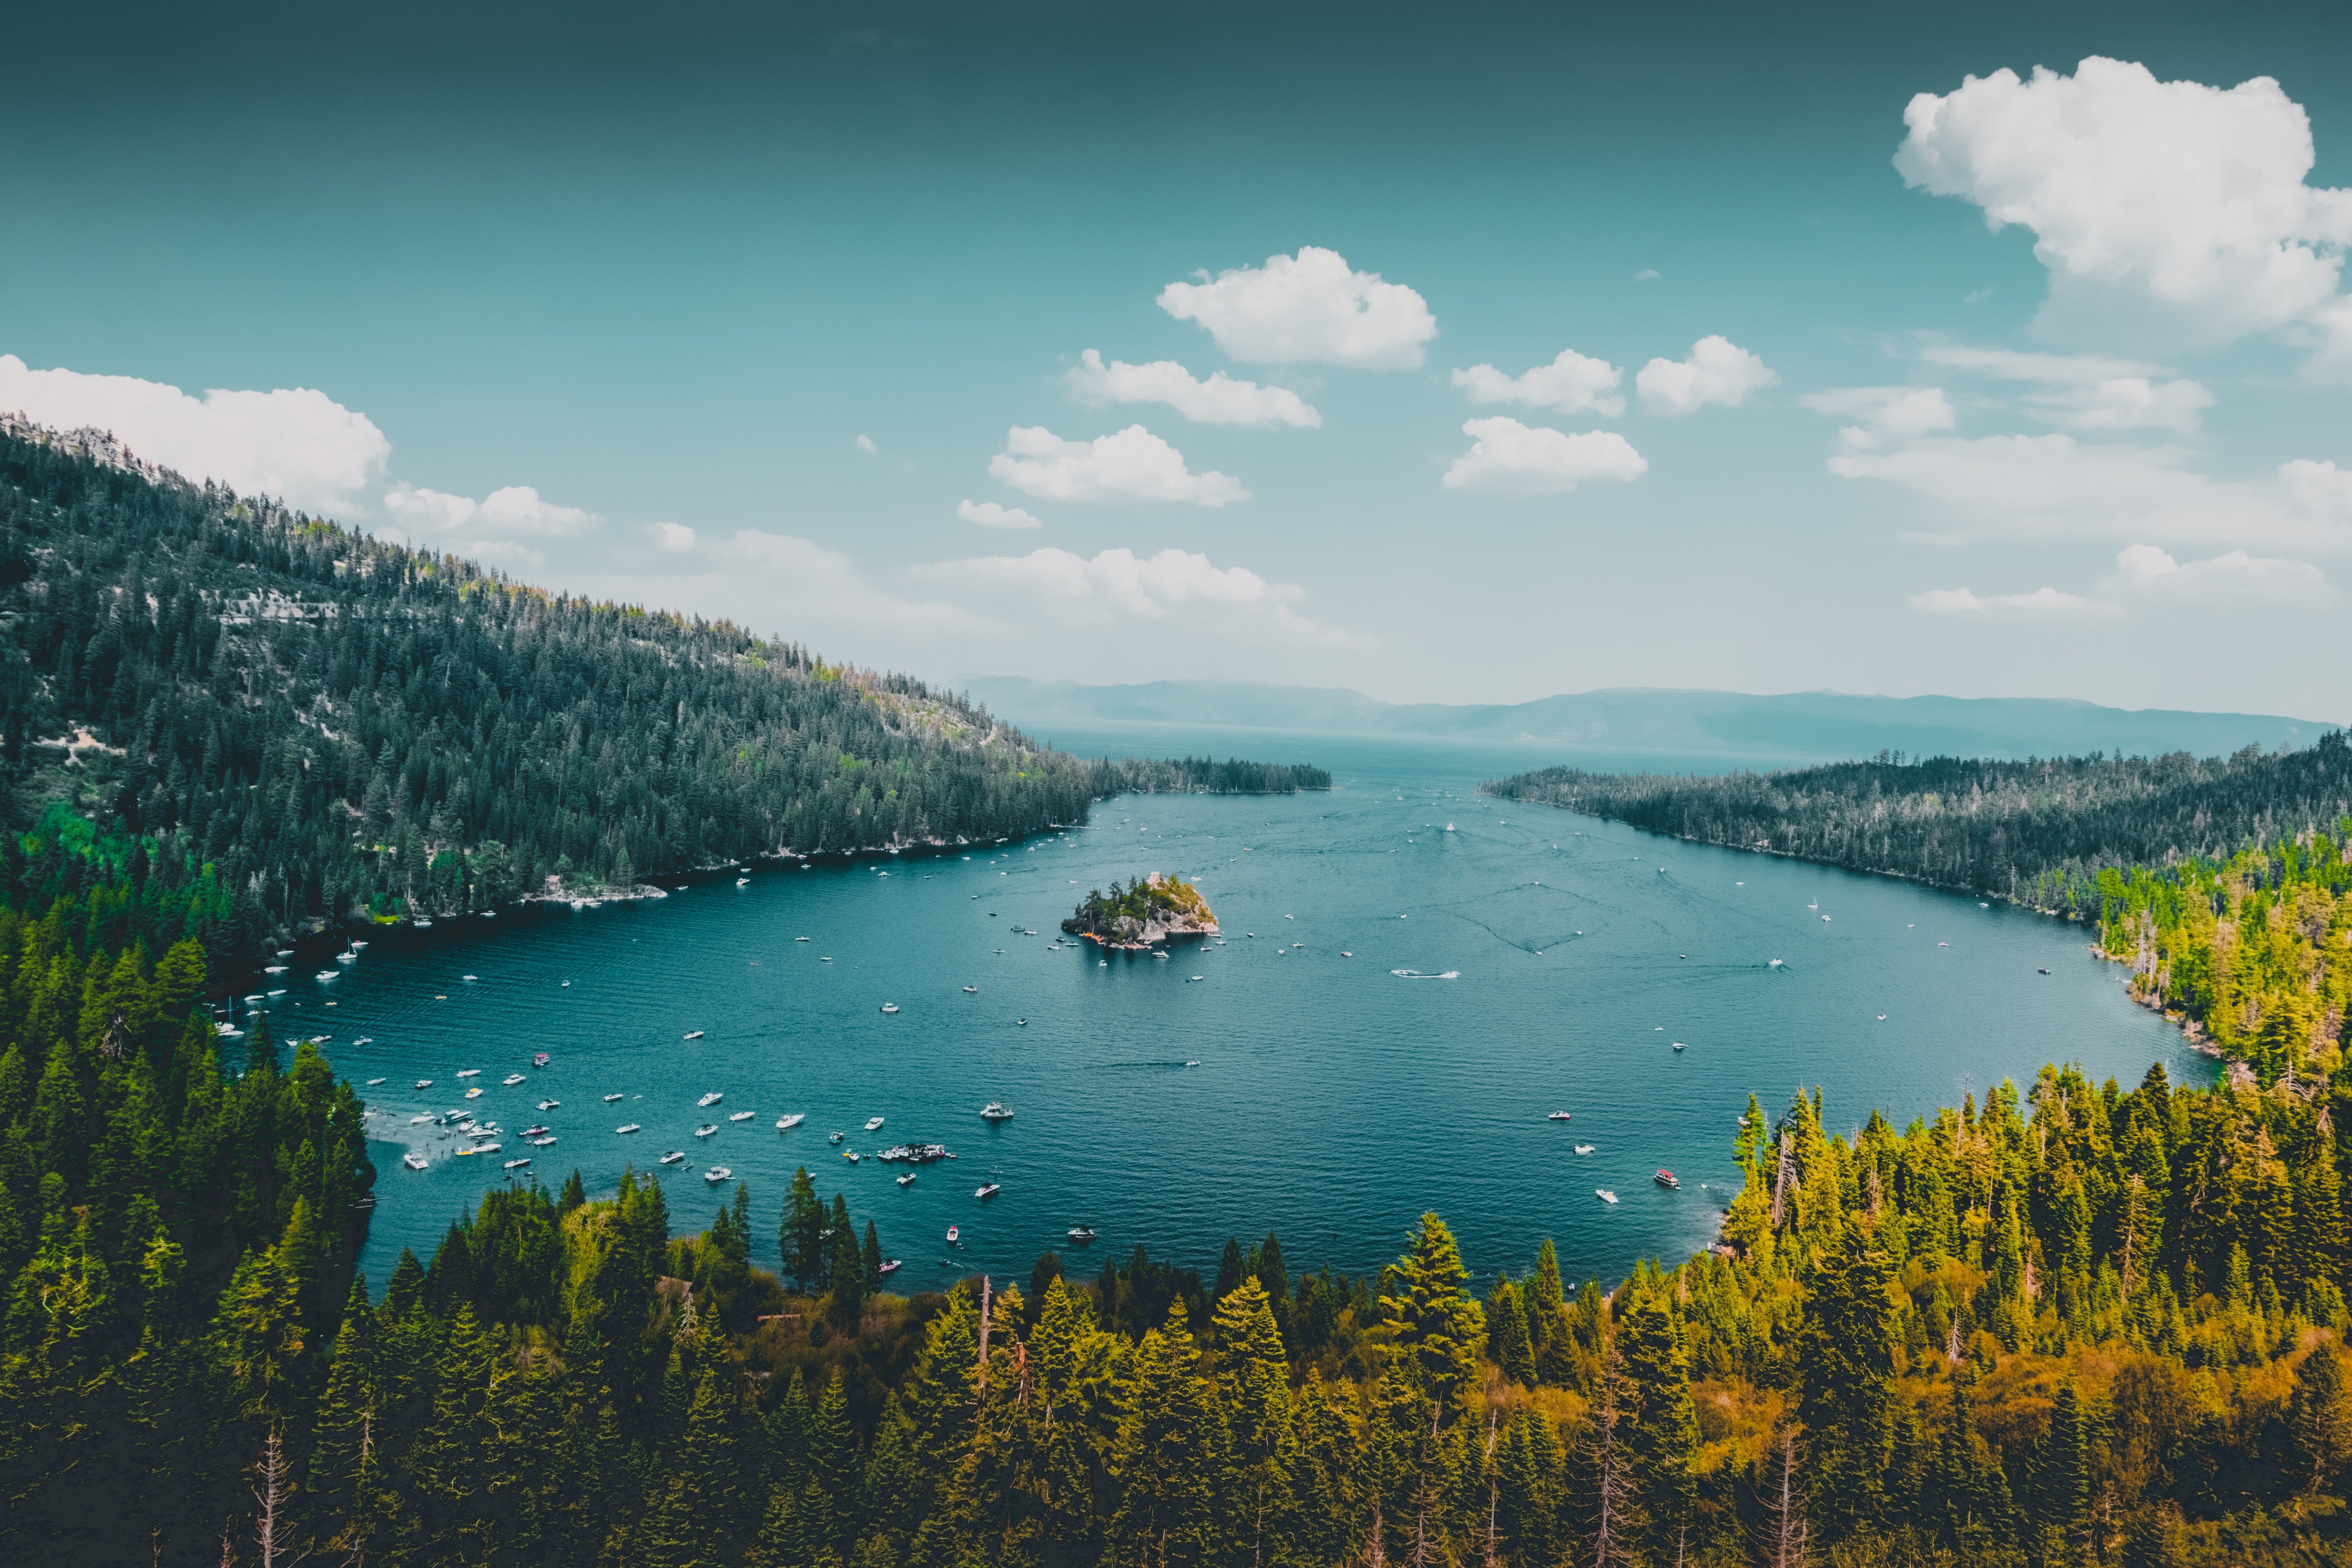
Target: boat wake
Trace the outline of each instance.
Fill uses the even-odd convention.
[[[1390,972],[1392,975],[1402,978],[1420,978],[1447,980],[1454,980],[1459,978],[1460,971],[1451,970],[1438,973],[1429,973],[1410,969],[1393,969]]]

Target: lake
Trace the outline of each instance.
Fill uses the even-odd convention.
[[[1097,805],[1088,825],[1024,843],[798,866],[763,861],[749,878],[672,879],[662,900],[517,911],[378,934],[350,966],[306,947],[275,1007],[280,1037],[329,1033],[329,1057],[370,1101],[380,1198],[362,1266],[379,1290],[404,1246],[428,1258],[442,1232],[523,1153],[551,1188],[577,1167],[593,1195],[676,1149],[689,1160],[664,1179],[678,1229],[702,1226],[739,1180],[751,1188],[758,1258],[772,1268],[785,1186],[802,1163],[906,1265],[893,1287],[931,1289],[977,1269],[1020,1277],[1049,1247],[1077,1275],[1135,1247],[1213,1275],[1224,1238],[1280,1235],[1290,1269],[1370,1270],[1392,1258],[1422,1210],[1443,1213],[1479,1276],[1527,1268],[1548,1236],[1570,1275],[1620,1279],[1640,1256],[1678,1258],[1707,1244],[1738,1179],[1731,1142],[1751,1090],[1772,1114],[1819,1084],[1833,1130],[1856,1126],[1875,1105],[1900,1123],[2057,1058],[2130,1086],[2159,1058],[2180,1082],[2210,1082],[2213,1067],[2124,993],[2121,969],[2091,957],[2080,927],[1886,879],[1679,843],[1551,809],[1475,797],[1479,779],[1551,759],[1412,743],[1157,734],[1053,737],[1087,749],[1223,752],[1331,767],[1338,789],[1290,797],[1126,796]],[[1058,943],[1058,923],[1085,891],[1160,870],[1197,879],[1225,934],[1160,959]],[[409,1120],[459,1106],[467,1085],[503,1130],[499,1154],[459,1158],[451,1130]],[[953,1150],[902,1189],[873,1152],[911,1140]],[[520,1131],[542,1119],[559,1142],[525,1149]],[[825,1140],[835,1130],[868,1158],[852,1167]],[[1585,765],[1705,764],[1588,755]],[[1086,1250],[1064,1238],[1081,1223],[1101,1234]],[[992,1126],[978,1112],[992,1100],[1015,1114]],[[723,1163],[734,1178],[714,1190],[699,1173]]]

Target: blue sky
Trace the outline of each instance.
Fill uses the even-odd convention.
[[[109,422],[144,453],[561,587],[725,616],[846,658],[941,679],[988,671],[1107,681],[1209,675],[1352,686],[1394,700],[1506,700],[1614,684],[2040,696],[2352,718],[2342,687],[2352,561],[2352,24],[2332,10],[2009,6],[1898,22],[1881,8],[1688,7],[1652,18],[1548,7],[836,6],[770,9],[424,6],[349,17],[287,5],[224,16],[137,5],[40,16],[12,38],[0,327],[0,401],[55,423]]]

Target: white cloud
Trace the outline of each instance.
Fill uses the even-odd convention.
[[[470,498],[403,484],[385,493],[382,500],[390,519],[412,542],[491,562],[536,566],[544,564],[547,556],[530,541],[577,537],[600,526],[603,520],[591,512],[548,502],[531,487],[506,487],[478,502]]]
[[[1624,398],[1616,393],[1623,372],[1608,363],[1565,348],[1550,364],[1536,366],[1516,379],[1486,363],[1452,372],[1452,384],[1467,391],[1475,403],[1514,403],[1572,413],[1591,411],[1612,417],[1623,413]]]
[[[1928,614],[1977,614],[1998,611],[2013,611],[2030,614],[2073,613],[2098,610],[2100,606],[2089,599],[2045,586],[2029,593],[2001,595],[1981,596],[1966,588],[1931,590],[1908,597],[1911,609]]]
[[[1678,362],[1654,357],[1636,374],[1636,387],[1645,407],[1659,415],[1690,414],[1709,404],[1738,407],[1750,392],[1776,384],[1780,378],[1760,358],[1716,333],[1696,341],[1687,359]]]
[[[755,591],[764,614],[786,624],[796,618],[826,621],[839,625],[878,626],[898,634],[930,640],[944,633],[976,633],[996,629],[988,619],[952,603],[910,601],[872,586],[849,557],[800,536],[743,529],[713,548],[728,563],[727,582],[730,587]]]
[[[274,496],[295,507],[322,512],[348,507],[383,473],[392,447],[366,416],[344,407],[317,390],[299,388],[264,392],[208,389],[200,400],[169,385],[126,376],[86,374],[64,369],[32,370],[15,354],[0,354],[0,406],[62,431],[89,427],[109,430],[139,458],[171,468],[194,480],[217,480],[244,494]]]
[[[2029,81],[2004,68],[1945,95],[1917,94],[1905,111],[1908,133],[1894,161],[1907,184],[1979,205],[1992,229],[2021,224],[2035,233],[2035,255],[2051,272],[2048,324],[2074,332],[2115,333],[2147,341],[2209,347],[2308,319],[2336,300],[2343,245],[2352,240],[2352,192],[2305,185],[2315,155],[2307,116],[2271,78],[2255,78],[2228,90],[2188,81],[2159,82],[2144,66],[2090,57],[2069,78],[2037,67]]]
[[[1245,426],[1285,425],[1302,427],[1320,427],[1320,413],[1289,389],[1234,379],[1219,370],[1203,382],[1195,379],[1181,363],[1168,360],[1136,365],[1115,360],[1106,364],[1097,350],[1087,349],[1066,376],[1075,395],[1095,404],[1147,402],[1166,404],[1196,423]]]
[[[1588,480],[1632,481],[1646,471],[1647,462],[1618,432],[1602,430],[1569,434],[1547,427],[1530,427],[1510,417],[1498,416],[1466,421],[1462,429],[1475,439],[1471,449],[1455,459],[1442,479],[1446,488],[1488,489],[1517,493],[1558,493]]]
[[[1203,613],[1258,622],[1289,637],[1326,642],[1351,642],[1357,640],[1298,615],[1294,606],[1305,595],[1297,585],[1270,583],[1246,567],[1217,567],[1204,555],[1169,547],[1147,558],[1123,548],[1108,549],[1090,558],[1048,546],[1022,556],[982,557],[941,563],[925,570],[930,575],[1012,591],[1074,624],[1100,625],[1136,620],[1163,620],[1180,612]]]
[[[1658,280],[1662,275],[1658,269],[1654,268],[1639,270],[1633,276],[1636,282]]]
[[[2026,397],[2025,409],[2036,418],[2074,429],[2116,431],[2152,426],[2191,436],[2199,431],[2201,411],[2215,405],[2212,394],[2198,382],[2181,377],[2159,381],[2159,367],[2101,355],[2065,355],[1931,343],[1921,356],[1931,362],[2002,379],[2032,383],[2040,389]]]
[[[855,442],[857,450],[866,455],[875,455],[879,451],[877,444],[867,436],[862,433],[856,436]]]
[[[1423,363],[1423,345],[1438,332],[1435,321],[1422,296],[1407,286],[1386,282],[1376,273],[1356,272],[1337,251],[1303,246],[1296,256],[1270,256],[1263,268],[1232,268],[1198,283],[1171,282],[1157,298],[1159,306],[1177,320],[1194,321],[1210,331],[1221,350],[1237,361],[1269,363],[1321,363],[1362,369],[1410,368]]]
[[[959,502],[956,514],[964,521],[987,527],[1012,530],[1025,530],[1043,528],[1042,521],[1020,508],[1008,508],[992,501],[976,502],[968,499]]]
[[[990,476],[1028,495],[1052,500],[1080,501],[1123,498],[1181,501],[1213,507],[1248,499],[1250,493],[1230,476],[1216,471],[1189,472],[1181,453],[1139,424],[1092,441],[1064,441],[1044,426],[1014,427],[1008,433],[1006,450],[990,459]]]
[[[655,523],[654,528],[662,550],[672,552],[682,552],[692,549],[698,541],[697,531],[689,526],[669,521]]]
[[[2158,546],[2142,543],[2126,547],[2117,554],[2118,575],[2106,587],[2175,602],[2210,605],[2264,603],[2315,605],[2332,603],[2336,595],[2319,566],[2304,561],[2254,556],[2241,549],[2204,560],[2181,563]]]
[[[1814,411],[1858,422],[1841,432],[1847,447],[1862,450],[1874,449],[1891,439],[1907,439],[1955,428],[1957,413],[1940,387],[1874,386],[1834,389],[1803,395],[1799,401]]]
[[[2294,505],[2305,511],[2325,516],[2352,517],[2352,472],[2341,471],[2334,462],[2294,459],[2283,464],[2278,471],[2282,486]]]

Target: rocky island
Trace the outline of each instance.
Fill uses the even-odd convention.
[[[1122,889],[1114,881],[1108,896],[1097,890],[1089,892],[1072,916],[1062,922],[1063,932],[1098,942],[1109,949],[1140,951],[1173,938],[1217,935],[1217,921],[1196,889],[1179,878],[1154,873]]]

